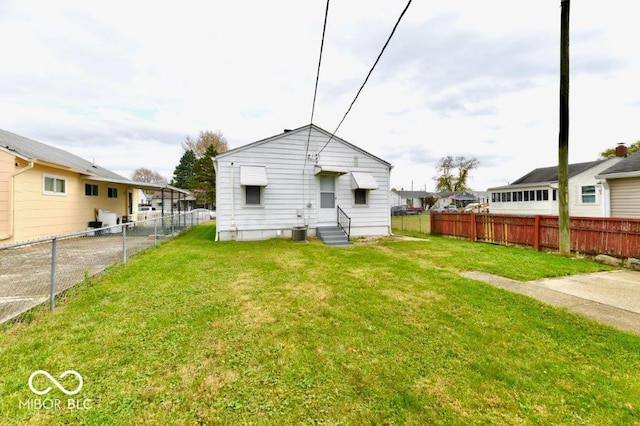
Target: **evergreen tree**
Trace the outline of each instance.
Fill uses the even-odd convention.
[[[218,153],[216,149],[212,146],[209,146],[202,157],[198,158],[195,163],[193,169],[193,184],[190,189],[196,197],[197,202],[207,205],[215,206],[216,190],[216,177],[213,159]]]
[[[194,167],[197,160],[195,153],[191,150],[187,150],[182,156],[178,165],[175,169],[174,172],[172,183],[176,187],[184,189],[189,189],[193,184],[193,177]]]

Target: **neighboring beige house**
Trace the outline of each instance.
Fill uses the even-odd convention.
[[[625,158],[598,174],[596,178],[600,179],[606,195],[605,203],[606,209],[606,216],[615,217],[636,218],[640,218],[640,152]]]
[[[86,230],[90,222],[97,221],[98,209],[115,213],[118,221],[125,221],[137,213],[138,199],[138,188],[156,189],[160,186],[135,182],[63,150],[0,129],[0,245],[8,244],[79,231]]]

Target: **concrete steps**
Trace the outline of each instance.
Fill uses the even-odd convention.
[[[351,246],[352,244],[348,239],[347,234],[340,227],[336,226],[328,226],[324,227],[320,227],[316,228],[316,233],[317,237],[321,239],[325,244],[332,246]]]

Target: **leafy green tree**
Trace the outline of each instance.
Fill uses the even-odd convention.
[[[440,159],[436,167],[438,174],[434,179],[436,182],[436,191],[441,192],[455,192],[469,190],[467,182],[470,171],[479,167],[479,161],[476,157],[468,159],[463,156],[454,157],[447,156]]]
[[[613,148],[607,149],[599,154],[600,159],[606,159],[610,158],[615,157],[616,148],[615,147]],[[631,155],[635,153],[640,151],[640,140],[638,140],[627,147],[627,155]]]
[[[197,159],[195,153],[191,150],[186,150],[181,158],[179,163],[174,171],[172,183],[176,187],[184,189],[189,189],[193,184],[193,170]]]

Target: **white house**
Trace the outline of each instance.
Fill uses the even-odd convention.
[[[432,208],[436,209],[444,207],[450,205],[454,205],[460,208],[465,206],[470,203],[479,202],[484,202],[481,193],[465,191],[457,191],[453,192],[449,191],[445,191],[436,194],[437,199]]]
[[[294,227],[305,227],[307,235],[322,237],[322,230],[338,227],[340,218],[341,231],[352,236],[390,235],[389,197],[391,164],[312,124],[258,141],[220,154],[213,159],[216,171],[217,240],[259,240],[277,237],[290,238]]]
[[[406,205],[416,208],[422,208],[426,210],[429,208],[429,201],[434,202],[438,197],[437,195],[431,192],[424,191],[392,190],[390,196],[391,207],[395,206]]]
[[[535,169],[509,185],[490,188],[489,212],[499,214],[540,215],[559,215],[557,194],[558,186],[558,166]],[[620,161],[624,157],[615,157],[608,159],[589,162],[572,164],[568,165],[569,177],[569,212],[570,216],[593,217],[609,217],[608,196],[605,189],[596,175]]]

